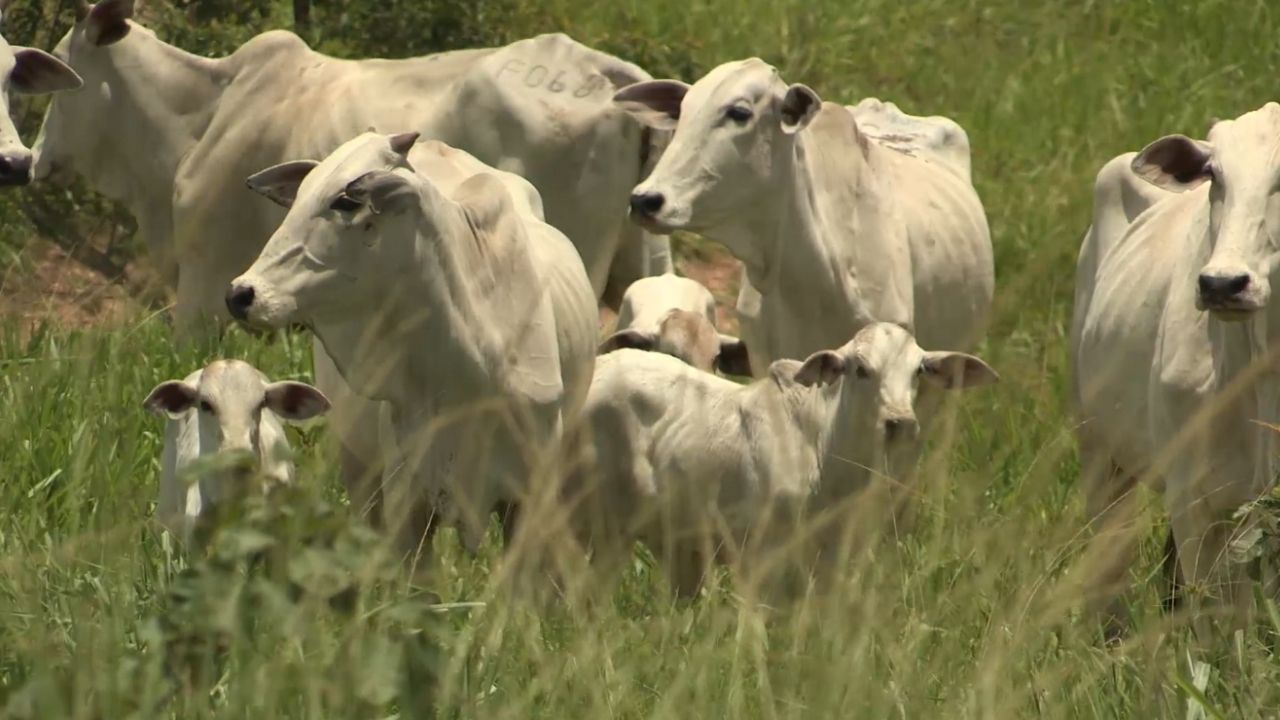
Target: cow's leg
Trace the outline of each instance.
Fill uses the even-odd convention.
[[[1107,641],[1117,641],[1127,632],[1130,618],[1123,593],[1128,583],[1129,571],[1136,560],[1139,541],[1137,522],[1138,504],[1136,479],[1113,464],[1109,455],[1081,440],[1082,483],[1085,496],[1086,519],[1092,531],[1084,557],[1093,587],[1087,589],[1089,608],[1100,616]]]
[[[1167,534],[1165,545],[1162,555],[1162,575],[1165,586],[1161,596],[1162,609],[1167,613],[1175,612],[1180,609],[1183,603],[1182,593],[1185,582],[1178,558],[1177,545],[1171,528]]]
[[[332,406],[329,416],[329,423],[338,444],[340,478],[347,492],[352,513],[366,518],[373,527],[382,526],[382,478],[384,467],[381,435],[390,428],[381,427],[381,404],[358,395],[351,390],[318,340],[313,340],[314,384],[330,399]]]
[[[1201,642],[1211,642],[1216,630],[1230,631],[1248,619],[1252,605],[1252,595],[1246,566],[1232,561],[1229,548],[1240,530],[1240,521],[1233,517],[1237,509],[1250,499],[1221,486],[1202,493],[1168,493],[1167,498],[1173,537],[1176,543],[1179,568],[1185,581],[1185,596],[1190,605],[1197,634]],[[1203,488],[1207,485],[1196,483]]]

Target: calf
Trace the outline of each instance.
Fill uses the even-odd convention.
[[[155,386],[144,402],[145,409],[167,417],[157,518],[168,530],[186,541],[213,507],[232,498],[255,468],[268,483],[291,483],[294,471],[288,444],[280,419],[299,422],[323,414],[330,408],[326,397],[310,385],[289,381],[271,382],[253,366],[239,360],[218,360],[180,380],[171,380]],[[193,466],[199,461],[211,463],[203,473]]]
[[[649,545],[666,566],[677,594],[696,593],[707,563],[740,553],[743,568],[757,568],[769,551],[801,538],[802,521],[821,511],[834,511],[882,473],[894,478],[912,472],[919,450],[915,404],[920,379],[950,389],[993,383],[998,377],[981,359],[958,352],[923,352],[909,333],[894,324],[874,323],[838,349],[817,351],[803,362],[782,359],[771,364],[762,380],[743,386],[694,369],[666,355],[623,349],[599,358],[584,411],[585,425],[594,434],[595,478],[584,472],[567,487],[575,506],[574,525],[579,536],[606,565],[622,556],[635,538]],[[832,527],[804,542],[813,559],[839,557],[840,529]]]
[[[715,324],[715,301],[709,290],[696,280],[668,273],[638,280],[630,285],[623,296],[615,332],[601,343],[599,350],[601,354],[624,348],[662,352],[675,357],[699,369],[709,372],[719,371],[724,374],[749,376],[751,372],[746,345],[737,338],[718,333]]]

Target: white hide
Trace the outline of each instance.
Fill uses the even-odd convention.
[[[250,364],[234,360],[216,361],[178,381],[168,381],[157,386],[143,403],[148,410],[168,418],[165,430],[159,497],[155,514],[163,526],[185,541],[212,507],[248,490],[242,484],[254,474],[270,483],[291,483],[294,473],[288,440],[280,420],[302,421],[326,412],[330,404],[323,394],[306,384],[286,381],[273,383]],[[211,460],[220,455],[225,461],[212,467],[193,468],[198,462]]]

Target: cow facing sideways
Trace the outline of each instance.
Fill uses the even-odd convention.
[[[219,360],[181,379],[158,384],[143,402],[145,408],[168,419],[165,430],[159,498],[156,513],[161,524],[184,541],[189,541],[201,522],[219,505],[246,491],[244,483],[255,476],[269,483],[290,483],[294,473],[288,440],[280,421],[304,421],[327,412],[330,404],[324,395],[308,384],[290,381],[271,382],[253,366],[239,360]]]
[[[1094,224],[1081,249],[1072,342],[1082,479],[1088,517],[1096,525],[1090,556],[1099,560],[1098,587],[1092,598],[1113,637],[1127,627],[1127,609],[1117,596],[1135,559],[1138,539],[1136,484],[1144,479],[1163,496],[1179,570],[1196,604],[1220,602],[1247,610],[1251,597],[1243,568],[1228,559],[1230,542],[1239,525],[1233,513],[1268,489],[1276,476],[1274,425],[1280,424],[1274,337],[1280,332],[1280,309],[1270,300],[1280,258],[1280,105],[1273,104],[1212,126],[1206,142],[1175,134],[1155,141],[1130,159],[1128,173],[1111,162],[1098,177]],[[1126,224],[1117,209],[1141,210],[1144,197],[1147,208]],[[1144,180],[1159,189],[1136,194],[1132,186]]]
[[[554,33],[499,48],[457,51],[401,60],[341,60],[316,53],[294,34],[277,30],[254,37],[224,59],[201,58],[163,42],[133,19],[133,0],[105,0],[93,6],[78,4],[75,23],[54,51],[87,79],[84,91],[62,94],[49,106],[35,149],[35,176],[53,178],[76,171],[98,192],[124,204],[137,221],[138,232],[166,283],[176,287],[175,325],[187,332],[205,316],[227,317],[223,298],[227,284],[252,263],[285,215],[280,208],[249,193],[243,179],[264,167],[300,158],[319,159],[370,127],[415,131],[471,152],[485,163],[524,176],[540,189],[548,221],[569,236],[583,259],[596,294],[616,301],[630,281],[670,267],[666,238],[641,239],[641,231],[626,221],[627,195],[640,176],[648,149],[641,127],[611,105],[615,89],[650,77],[640,68]],[[382,475],[378,409],[351,393],[319,346],[315,348],[315,382],[335,403],[330,424],[339,442],[343,481],[354,500],[365,497],[367,485]],[[376,497],[352,507],[369,508],[375,523],[379,513]]]
[[[803,362],[780,359],[767,368],[764,378],[744,386],[695,369],[667,355],[624,349],[599,357],[581,425],[591,436],[594,459],[567,487],[569,505],[576,508],[573,525],[601,568],[613,567],[637,539],[650,546],[669,572],[673,588],[682,596],[696,593],[707,565],[715,559],[734,561],[750,576],[782,548],[803,546],[833,562],[846,552],[852,507],[845,502],[885,496],[865,493],[871,487],[885,488],[880,473],[894,478],[913,471],[919,448],[914,409],[921,380],[951,389],[994,383],[998,376],[978,358],[960,353],[922,351],[908,332],[893,324],[875,323],[837,349],[818,351]],[[801,523],[815,521],[826,512],[825,530]],[[869,510],[871,519],[884,514],[881,508]]]
[[[725,245],[745,266],[738,306],[740,329],[758,373],[780,358],[798,357],[842,343],[871,321],[895,322],[911,329],[925,346],[970,349],[984,336],[994,284],[991,242],[983,208],[969,178],[968,143],[963,129],[946,118],[915,118],[871,99],[853,108],[822,102],[810,87],[782,82],[777,71],[757,58],[721,65],[691,86],[671,79],[639,83],[620,90],[614,100],[643,122],[675,132],[650,176],[634,189],[630,215],[648,229],[663,232],[689,230]]]
[[[415,134],[390,136],[368,133],[348,142],[319,164],[307,160],[270,168],[250,178],[250,186],[291,205],[288,215],[249,270],[230,285],[226,300],[234,316],[256,325],[280,327],[300,321],[312,329],[353,389],[365,396],[389,403],[403,467],[387,475],[382,487],[387,524],[406,553],[414,552],[434,528],[433,513],[458,528],[465,547],[475,551],[483,537],[491,511],[515,507],[536,490],[542,464],[558,452],[562,428],[579,412],[591,378],[596,345],[597,305],[581,261],[564,234],[542,221],[537,190],[518,176],[489,168],[470,155],[434,141],[414,146]]]
[[[25,94],[44,94],[81,88],[81,77],[54,56],[37,49],[10,45],[0,35],[0,186],[26,185],[31,179],[32,153],[22,142],[11,116],[9,105],[9,91]],[[2,18],[4,3],[0,1],[0,23]]]
[[[599,353],[603,354],[622,348],[662,352],[677,358],[699,369],[709,372],[719,371],[724,374],[749,376],[751,372],[746,345],[738,338],[718,333],[715,324],[715,301],[707,287],[692,279],[667,273],[638,280],[628,287],[622,299],[614,332],[600,344]]]

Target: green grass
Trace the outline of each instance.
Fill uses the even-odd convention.
[[[992,224],[998,271],[996,322],[983,354],[1003,375],[1001,386],[973,393],[959,411],[950,452],[928,466],[931,484],[917,531],[856,567],[838,593],[783,611],[752,609],[723,577],[692,605],[672,602],[650,564],[639,555],[614,596],[588,610],[556,605],[538,612],[495,591],[489,571],[498,558],[492,543],[474,560],[444,538],[429,589],[439,604],[415,636],[391,610],[422,601],[395,578],[372,578],[355,615],[262,589],[226,628],[227,655],[208,687],[176,693],[164,678],[165,644],[177,632],[210,634],[217,614],[183,611],[173,593],[190,587],[219,599],[248,583],[240,571],[200,564],[187,573],[149,520],[157,483],[161,422],[139,408],[149,388],[218,356],[245,357],[274,377],[306,377],[309,351],[304,338],[264,343],[232,332],[215,347],[176,349],[162,321],[141,319],[126,328],[78,333],[52,327],[25,339],[12,326],[0,333],[0,707],[40,718],[245,717],[721,718],[1136,718],[1185,716],[1190,697],[1203,694],[1210,717],[1273,717],[1280,707],[1280,664],[1265,648],[1278,628],[1266,623],[1208,657],[1213,670],[1202,694],[1193,683],[1185,618],[1160,615],[1155,588],[1160,529],[1154,528],[1134,578],[1135,636],[1120,649],[1103,649],[1093,624],[1074,610],[1082,534],[1074,448],[1066,402],[1066,336],[1076,248],[1089,220],[1093,174],[1109,158],[1173,131],[1202,137],[1212,117],[1232,117],[1278,96],[1280,11],[1266,1],[1162,0],[1069,3],[1009,0],[711,1],[509,2],[500,32],[512,38],[554,28],[687,81],[721,61],[758,54],[833,101],[881,96],[916,114],[949,114],[969,131],[975,178]],[[320,425],[295,434],[301,477],[324,528],[334,523],[324,504],[341,496]],[[423,640],[434,649],[422,667],[407,660]]]

